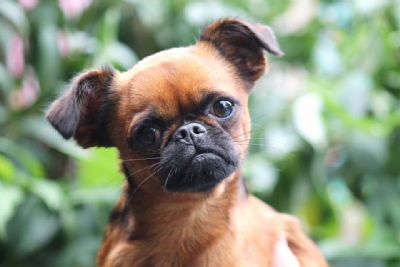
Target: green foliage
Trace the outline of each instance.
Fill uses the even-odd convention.
[[[94,260],[110,210],[120,191],[123,178],[119,172],[117,152],[113,149],[79,149],[74,142],[63,140],[43,119],[43,109],[58,95],[72,76],[85,68],[109,65],[121,70],[127,70],[140,58],[166,48],[193,43],[201,26],[223,16],[238,16],[271,24],[275,30],[286,56],[279,58],[270,57],[270,72],[258,82],[250,101],[253,127],[249,158],[245,165],[245,172],[250,190],[277,209],[298,215],[311,235],[317,240],[333,266],[379,266],[400,267],[400,114],[399,106],[400,88],[400,1],[338,1],[238,0],[220,1],[156,0],[151,3],[139,0],[93,1],[76,0],[81,11],[62,6],[64,1],[20,1],[2,0],[0,10],[0,266],[94,266]]]

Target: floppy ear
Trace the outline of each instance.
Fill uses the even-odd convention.
[[[265,59],[263,53],[264,48],[269,53],[280,56],[284,53],[280,50],[279,45],[271,28],[267,25],[250,23],[243,20],[232,18],[227,18],[219,20],[205,28],[200,37],[200,41],[211,43],[225,58],[235,66],[238,72],[244,80],[250,82],[251,86],[264,73],[266,66]]]
[[[106,126],[111,104],[110,93],[110,86],[113,76],[113,71],[109,69],[94,70],[83,73],[75,77],[66,93],[53,102],[50,106],[47,112],[46,117],[52,126],[66,139],[73,137],[83,148],[94,146],[110,146],[112,145],[108,136]]]

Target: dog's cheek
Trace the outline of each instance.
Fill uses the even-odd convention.
[[[234,123],[230,128],[226,130],[232,140],[232,144],[234,147],[234,152],[233,151],[229,152],[232,154],[235,152],[237,154],[239,154],[240,161],[243,161],[246,156],[251,135],[250,119],[248,113],[246,112],[245,114],[241,114],[241,115]]]

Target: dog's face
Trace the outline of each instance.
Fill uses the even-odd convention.
[[[193,46],[189,48],[182,48],[165,51],[150,57],[138,64],[129,72],[115,76],[115,87],[120,88],[118,95],[118,103],[115,108],[116,122],[113,129],[124,129],[123,133],[111,133],[120,150],[123,159],[156,158],[145,162],[132,162],[133,170],[144,168],[146,164],[160,163],[159,178],[168,191],[203,191],[211,188],[234,171],[239,164],[241,156],[245,153],[245,145],[249,129],[249,123],[247,111],[247,93],[240,80],[235,77],[233,70],[218,58],[218,54],[206,47]],[[152,175],[146,172],[146,176]]]
[[[250,124],[247,104],[248,94],[255,81],[263,74],[266,64],[263,54],[263,49],[275,54],[281,53],[272,32],[267,26],[249,23],[235,19],[223,19],[206,28],[197,44],[189,47],[170,49],[145,58],[130,70],[123,73],[111,70],[100,70],[88,71],[75,78],[69,91],[53,103],[46,116],[53,126],[66,138],[73,137],[82,147],[99,146],[114,146],[118,148],[130,183],[150,189],[159,188],[167,191],[182,192],[196,192],[209,191],[237,170],[246,153],[250,133]]]

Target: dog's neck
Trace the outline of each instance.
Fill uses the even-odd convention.
[[[158,253],[164,254],[168,251],[175,253],[177,257],[183,260],[189,255],[192,257],[196,254],[200,255],[203,252],[200,250],[205,248],[229,234],[232,213],[236,206],[247,199],[247,191],[239,171],[227,178],[213,190],[207,193],[176,193],[160,191],[155,193],[143,190],[135,184],[130,181],[125,191],[125,208],[127,216],[125,224],[128,232],[130,241],[138,241],[142,244],[147,244],[152,247],[149,251],[153,251],[156,257]],[[125,166],[125,173],[127,176],[131,175]],[[192,253],[188,253],[188,250],[192,250]]]
[[[209,221],[218,219],[229,220],[229,212],[232,207],[236,205],[238,201],[245,199],[247,195],[247,190],[239,170],[231,175],[209,192],[184,193],[178,192],[168,192],[163,189],[157,190],[153,192],[146,190],[142,190],[142,188],[133,182],[133,179],[129,182],[125,191],[127,202],[130,211],[135,220],[135,227],[142,236],[146,229],[138,229],[142,223],[145,228],[149,228],[158,224],[166,225],[170,222],[175,225],[178,220],[187,220],[187,224],[191,221],[195,222],[203,217],[207,216]],[[126,175],[132,175],[126,167],[123,168]],[[213,208],[219,209],[217,213],[213,214]],[[182,225],[177,228],[182,228]]]

